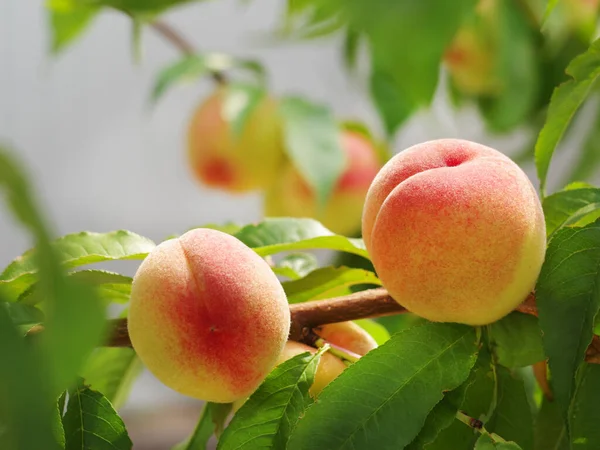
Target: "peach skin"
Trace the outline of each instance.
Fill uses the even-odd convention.
[[[544,216],[538,195],[525,173],[510,159],[494,149],[469,141],[454,139],[441,139],[416,145],[394,156],[382,169],[373,182],[367,195],[363,217],[363,238],[379,277],[393,298],[410,311],[432,321],[484,325],[498,320],[514,309],[534,287],[545,256],[546,240]]]
[[[276,364],[288,336],[290,325],[290,312],[282,286],[266,262],[236,238],[216,230],[193,229],[176,239],[165,241],[155,248],[139,267],[133,281],[128,326],[133,347],[149,370],[167,386],[185,395],[208,401],[225,403],[246,397],[254,391]]]

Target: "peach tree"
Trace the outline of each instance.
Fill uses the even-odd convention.
[[[160,19],[162,13],[191,2],[178,0],[48,0],[47,5],[54,53],[73,43],[106,10],[117,10],[132,18],[135,49],[141,45],[141,29],[150,28],[172,43],[182,56],[159,72],[150,98],[155,102],[178,84],[191,79],[216,84],[216,90],[189,119],[187,150],[190,175],[209,187],[234,193],[255,190],[264,193],[266,218],[254,224],[186,224],[159,243],[128,230],[94,230],[57,237],[15,150],[0,147],[0,182],[8,213],[31,234],[32,248],[14,259],[0,274],[0,449],[131,449],[134,445],[118,412],[143,365],[171,389],[206,402],[197,426],[175,449],[380,449],[600,449],[600,319],[600,189],[587,182],[600,163],[596,117],[578,113],[583,103],[597,101],[595,81],[600,74],[600,41],[595,41],[599,2],[578,0],[341,1],[289,0],[274,38],[303,40],[338,37],[347,72],[362,81],[381,119],[381,133],[372,132],[356,118],[336,118],[327,106],[302,95],[272,95],[265,68],[256,60],[197,50],[187,39]],[[518,129],[532,139],[513,159],[522,165],[534,160],[537,171],[537,191],[517,163],[490,147],[458,139],[432,140],[391,155],[391,140],[410,116],[429,105],[442,84],[457,108],[473,104],[491,132],[502,134]],[[547,179],[553,154],[578,121],[592,123],[575,152],[575,160],[561,189],[548,193]],[[134,277],[94,268],[93,264],[132,259],[142,262]],[[330,263],[316,258],[313,250],[330,250],[338,256]]]

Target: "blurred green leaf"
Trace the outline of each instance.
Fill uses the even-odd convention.
[[[531,28],[522,5],[515,1],[503,1],[495,3],[494,25],[498,27],[499,42],[498,47],[496,72],[502,85],[501,94],[491,99],[483,99],[480,104],[482,113],[491,129],[500,132],[506,132],[522,124],[530,114],[538,97],[539,85],[537,63],[536,45],[535,41],[537,37]]]
[[[351,29],[346,29],[345,31],[343,45],[343,53],[344,63],[347,70],[351,71],[356,68],[358,54],[360,49],[361,39],[361,34]]]
[[[348,368],[320,393],[319,400],[308,409],[291,436],[288,448],[292,450],[312,448],[334,449],[361,448],[393,449],[403,448],[417,436],[429,412],[443,397],[444,392],[455,389],[466,380],[476,359],[477,349],[477,338],[474,328],[450,324],[428,323],[394,335],[389,341],[368,353]]]
[[[0,303],[0,307],[6,309],[14,325],[19,325],[34,324],[42,322],[44,319],[44,313],[36,307],[23,304],[8,302],[10,303]]]
[[[252,113],[265,97],[266,92],[263,88],[249,84],[234,83],[228,84],[225,98],[222,106],[223,110],[222,112],[223,116],[229,125],[232,132],[235,136],[239,137],[242,133],[247,122]]]
[[[52,50],[55,54],[63,50],[76,39],[82,35],[84,31],[88,28],[94,18],[99,11],[98,7],[75,0],[50,0],[46,3],[48,10],[51,30]]]
[[[490,325],[490,337],[493,350],[499,364],[510,368],[523,367],[528,366],[545,359],[542,337],[537,317],[531,315],[518,312],[513,312],[502,319]]]
[[[246,449],[269,448],[280,450],[286,449],[289,437],[297,422],[310,400],[308,391],[313,382],[315,374],[323,349],[313,355],[307,352],[296,356],[277,366],[237,412],[221,437],[217,449]]]
[[[260,83],[264,83],[264,70],[258,61],[243,59],[239,59],[227,54],[217,53],[208,53],[201,55],[189,55],[185,56],[177,62],[166,67],[160,71],[155,81],[151,96],[151,101],[155,103],[170,89],[177,85],[193,82],[203,77],[208,76],[216,72],[228,71],[234,69],[240,69],[252,73]]]
[[[201,0],[74,0],[80,4],[87,4],[115,8],[132,16],[151,17],[167,10],[171,8],[183,5],[187,3],[197,2]]]
[[[93,287],[97,295],[103,300],[109,303],[112,302],[125,303],[129,301],[131,289],[132,278],[127,276],[112,272],[100,270],[82,270],[68,273],[70,279]],[[44,300],[44,292],[40,290],[38,284],[34,284],[18,297],[19,303],[30,305],[36,305]]]
[[[566,70],[573,79],[562,84],[554,90],[549,107],[545,124],[539,135],[535,148],[537,170],[542,194],[545,195],[546,179],[553,154],[555,149],[562,137],[572,118],[580,106],[589,94],[597,78],[600,74],[600,39],[592,44],[586,52],[576,57],[569,65]]]
[[[382,325],[374,320],[370,319],[362,319],[354,321],[354,322],[366,331],[374,338],[378,345],[382,345],[390,339],[390,334],[386,328]]]
[[[324,267],[309,273],[306,277],[296,280],[282,283],[290,304],[339,296],[348,294],[350,286],[361,284],[366,284],[381,285],[380,281],[374,273],[360,269],[355,269],[344,267]]]
[[[63,426],[62,421],[62,411],[59,407],[58,402],[52,412],[53,419],[52,423],[54,435],[57,443],[60,449],[64,449],[66,444],[66,440]]]
[[[549,244],[546,256],[536,288],[536,295],[540,324],[543,334],[543,340],[545,352],[549,359],[554,394],[562,415],[565,420],[575,389],[575,376],[583,360],[587,348],[592,339],[594,320],[600,306],[600,291],[597,286],[600,273],[600,220],[583,228],[565,228],[557,232]]]
[[[339,134],[340,130],[330,110],[325,107],[298,97],[288,97],[282,99],[280,107],[283,123],[285,148],[290,160],[315,193],[320,206],[324,206],[335,188],[336,184],[344,169],[346,162],[346,157],[341,145]]]
[[[61,447],[56,442],[53,425],[54,411],[57,405],[50,392],[50,388],[43,362],[35,347],[28,345],[12,323],[5,308],[0,308],[0,377],[0,437],[4,448],[41,449],[55,450]]]
[[[88,449],[101,450],[105,449],[116,450],[128,450],[132,448],[132,443],[123,422],[106,397],[80,382],[75,388],[69,390],[69,399],[66,412],[63,418],[63,423],[66,439],[66,450],[75,450]]]
[[[144,259],[155,246],[151,240],[131,232],[123,230],[106,233],[82,232],[73,234],[69,234],[57,239],[51,243],[52,250],[61,266],[67,269],[100,262],[116,260]],[[32,249],[16,259],[0,274],[0,292],[10,299],[15,300],[32,285],[38,280],[38,265],[36,261],[36,250]]]
[[[129,348],[113,348],[103,347],[95,349],[88,359],[81,373],[87,385],[93,389],[103,394],[111,403],[116,410],[125,404],[132,386],[134,382],[142,371],[143,365],[133,349]]]
[[[544,214],[546,222],[546,232],[549,237],[564,227],[575,225],[587,216],[600,209],[600,189],[596,188],[586,188],[574,189],[570,188],[558,192],[544,198],[543,203]]]
[[[544,398],[536,418],[534,431],[535,437],[535,450],[571,450],[567,438],[564,422],[561,416],[559,405],[554,401],[550,401]]]
[[[475,445],[474,450],[522,450],[520,446],[513,442],[503,442],[493,439],[489,434],[485,433],[480,436]]]
[[[88,287],[68,280],[61,266],[65,259],[63,252],[51,243],[50,233],[46,227],[27,182],[23,170],[7,151],[0,149],[0,187],[5,188],[9,205],[19,220],[31,231],[36,243],[35,251],[31,251],[24,257],[12,263],[0,277],[7,284],[25,274],[23,268],[40,267],[39,282],[49,301],[45,309],[48,319],[45,323],[45,331],[40,338],[40,344],[49,367],[46,374],[53,388],[53,393],[57,395],[66,388],[82,365],[85,359],[101,339],[105,326],[104,308],[94,291]]]
[[[533,450],[533,419],[525,390],[523,381],[516,372],[512,372],[501,366],[496,366],[497,380],[498,389],[497,392],[497,405],[491,418],[485,425],[486,429],[499,435],[503,438],[507,440],[516,442],[523,450]]]
[[[254,249],[259,255],[264,256],[281,252],[312,249],[328,249],[351,253],[369,258],[362,239],[348,238],[340,235],[336,235],[326,228],[318,221],[310,219],[274,218],[268,218],[257,224],[247,225],[234,235],[248,246]]]
[[[294,280],[298,279],[307,275],[318,267],[318,262],[314,254],[308,253],[292,253],[286,256],[272,269],[276,274],[285,276]]]
[[[588,179],[595,174],[600,166],[600,111],[597,111],[597,116],[590,130],[588,135],[583,143],[576,161],[567,177],[567,181],[578,180],[584,180]]]
[[[600,421],[600,365],[586,363],[582,368],[581,378],[571,410],[570,419],[572,442],[571,448],[574,450],[595,450],[600,448],[600,427],[597,426]]]
[[[373,70],[371,80],[371,91],[390,136],[397,128],[417,107],[428,105],[432,99],[438,83],[439,67],[443,53],[466,16],[474,10],[476,0],[461,0],[450,2],[443,0],[432,0],[425,2],[416,2],[412,0],[403,0],[380,2],[373,2],[369,0],[359,0],[351,2],[343,2],[340,7],[344,13],[351,28],[365,35],[370,47]],[[424,30],[435,30],[435,32],[424,32]],[[411,45],[397,45],[402,42]]]

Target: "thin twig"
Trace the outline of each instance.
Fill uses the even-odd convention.
[[[197,53],[194,47],[184,36],[169,25],[162,21],[156,21],[149,24],[154,30],[186,56],[192,56]],[[222,85],[226,83],[227,81],[225,74],[220,71],[212,70],[211,75],[214,81],[218,84]]]

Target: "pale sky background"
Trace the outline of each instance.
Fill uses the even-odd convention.
[[[137,64],[132,59],[130,21],[117,12],[103,12],[83,38],[58,57],[51,57],[46,16],[40,1],[0,0],[0,141],[12,145],[25,162],[58,235],[85,230],[102,232],[125,228],[159,241],[168,235],[208,222],[236,221],[242,223],[258,220],[261,216],[261,198],[258,194],[235,196],[202,188],[190,177],[184,156],[185,128],[191,112],[212,87],[209,80],[172,89],[152,111],[146,106],[156,72],[179,57],[179,52],[149,29],[143,33],[143,59]],[[282,11],[282,2],[267,0],[251,2],[245,7],[237,0],[191,4],[163,18],[185,34],[197,48],[259,58],[266,66],[274,94],[302,94],[329,105],[339,117],[361,119],[378,129],[379,121],[361,85],[343,72],[337,39],[298,43],[264,44],[265,32],[273,29]],[[453,111],[439,94],[432,108],[417,115],[398,133],[394,148],[396,152],[418,142],[443,137],[458,137],[478,141],[510,154],[526,141],[522,133],[500,138],[488,135],[474,110]],[[125,412],[149,411],[185,400],[145,374],[136,385]],[[0,211],[0,268],[28,248],[30,240],[1,206]],[[565,166],[571,153],[566,150],[552,167],[551,179]],[[132,274],[137,264],[104,266],[117,270],[122,268]],[[193,426],[193,419],[175,431],[185,435]],[[197,411],[198,403],[187,401]],[[534,178],[534,172],[530,166],[527,173]]]

